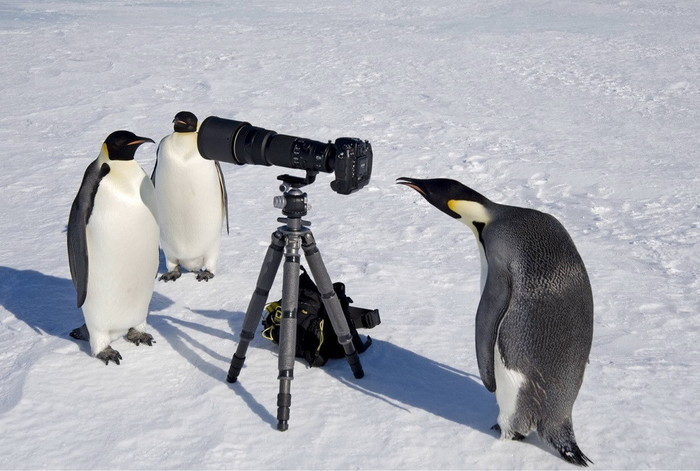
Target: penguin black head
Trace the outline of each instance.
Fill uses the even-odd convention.
[[[181,111],[176,114],[173,121],[174,125],[174,131],[186,133],[187,132],[195,132],[197,129],[198,120],[196,116],[192,113],[188,111]]]
[[[107,153],[109,160],[120,160],[124,161],[133,160],[136,151],[139,146],[146,142],[154,143],[153,139],[137,136],[132,132],[123,130],[119,130],[112,133],[105,139],[104,144],[107,149]]]
[[[468,202],[475,203],[480,207],[484,207],[488,204],[489,200],[479,193],[464,185],[454,180],[442,178],[434,179],[420,179],[401,177],[397,179],[397,183],[411,187],[420,193],[427,201],[440,210],[452,217],[458,219],[464,218],[465,214],[461,211],[456,211],[456,202]]]

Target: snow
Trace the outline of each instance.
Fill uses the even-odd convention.
[[[522,442],[499,441],[492,430],[498,411],[494,396],[481,385],[474,350],[474,316],[479,298],[479,258],[471,231],[428,205],[416,192],[394,183],[397,176],[456,178],[497,202],[536,208],[554,214],[568,228],[589,270],[596,307],[594,343],[582,388],[573,411],[578,444],[599,469],[698,469],[699,316],[700,132],[700,4],[693,0],[429,1],[307,0],[303,2],[0,0],[1,77],[0,282],[0,469],[573,469],[533,435]],[[224,381],[267,245],[281,213],[271,206],[283,168],[223,165],[230,198],[231,232],[222,239],[219,272],[209,283],[197,283],[190,273],[174,283],[157,282],[148,320],[157,344],[138,347],[121,340],[112,344],[124,357],[122,364],[106,366],[89,355],[89,347],[67,335],[83,322],[70,278],[65,243],[68,213],[84,171],[109,133],[122,128],[158,140],[170,132],[172,116],[180,110],[247,121],[259,127],[322,141],[348,135],[371,141],[375,155],[371,184],[349,197],[333,193],[325,173],[307,190],[312,207],[308,218],[332,279],[344,282],[356,306],[380,309],[383,324],[367,332],[375,342],[361,357],[366,376],[356,381],[342,359],[312,370],[296,362],[289,431],[276,432],[277,348],[257,333],[237,384]],[[136,158],[149,174],[154,165],[155,145],[143,145]],[[281,296],[281,269],[269,299]]]

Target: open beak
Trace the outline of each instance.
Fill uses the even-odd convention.
[[[411,178],[407,177],[400,177],[397,179],[397,183],[410,187],[417,191],[426,198],[426,193],[424,189],[420,185],[421,180]]]

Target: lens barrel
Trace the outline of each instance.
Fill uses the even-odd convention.
[[[223,119],[211,115],[202,122],[199,129],[197,142],[199,153],[205,158],[209,160],[215,160],[229,163],[243,165],[235,160],[233,150],[233,144],[236,136],[241,128],[245,126],[250,126],[250,123]]]
[[[199,129],[198,142],[199,152],[204,158],[242,165],[246,164],[284,167],[329,173],[333,171],[334,148],[331,144],[298,137],[279,134],[273,131],[251,125],[250,123],[224,119],[212,116],[205,119]]]
[[[205,159],[220,161],[240,165],[248,164],[252,165],[277,166],[314,172],[330,173],[335,171],[336,179],[331,183],[332,189],[341,194],[349,194],[363,187],[369,182],[372,166],[372,151],[369,142],[353,138],[338,138],[334,144],[329,141],[325,143],[309,139],[281,134],[262,128],[253,126],[249,123],[210,116],[203,121],[199,129],[197,143],[199,152]]]

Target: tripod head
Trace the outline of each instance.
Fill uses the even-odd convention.
[[[307,194],[300,189],[305,186],[313,183],[318,172],[307,170],[305,178],[286,174],[277,177],[282,183],[279,188],[283,195],[274,197],[273,202],[273,206],[278,209],[281,209],[286,218],[280,218],[279,221],[296,227],[298,224],[290,224],[291,220],[299,220],[302,225],[310,225],[309,221],[301,221],[301,218],[306,215],[310,205],[308,205]]]
[[[301,188],[307,185],[314,183],[318,171],[311,170],[307,170],[305,177],[294,176],[287,174],[280,175],[276,178],[283,182],[280,186],[280,191],[284,192],[291,188]]]

